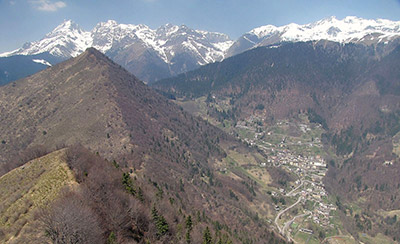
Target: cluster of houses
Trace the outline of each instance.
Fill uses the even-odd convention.
[[[311,216],[310,214],[310,218],[312,218],[313,222],[320,225],[324,227],[329,227],[333,228],[334,227],[333,224],[330,223],[331,215],[330,216],[331,211],[335,211],[336,209],[336,207],[334,205],[330,204],[325,204],[321,202],[320,203],[313,211]]]
[[[319,155],[312,156],[305,153],[303,155],[295,153],[289,149],[291,144],[298,144],[312,147],[322,145],[320,138],[312,138],[312,141],[302,142],[301,140],[289,143],[287,138],[283,135],[281,141],[277,144],[272,144],[267,140],[265,136],[271,136],[274,132],[258,130],[259,122],[257,117],[252,117],[246,121],[238,122],[236,127],[249,130],[255,134],[254,138],[243,138],[248,144],[253,146],[257,145],[258,148],[269,154],[268,159],[264,162],[260,162],[260,167],[265,167],[269,166],[282,167],[295,174],[299,178],[292,187],[291,194],[285,191],[289,189],[279,189],[279,192],[272,192],[272,196],[277,197],[280,195],[289,196],[293,196],[297,195],[302,198],[303,205],[305,205],[307,200],[314,202],[315,204],[308,218],[315,223],[321,226],[333,228],[334,227],[330,220],[332,218],[331,211],[335,211],[336,207],[332,204],[325,203],[324,199],[327,195],[323,182],[323,178],[327,171],[327,165],[325,160]],[[304,133],[308,133],[312,130],[307,124],[297,124],[300,131]],[[306,233],[312,234],[312,230],[304,229],[299,230]],[[276,204],[275,209],[277,212],[282,210],[280,206]],[[288,125],[288,122],[278,122],[278,125]]]
[[[299,178],[292,187],[294,188],[303,181],[304,186],[298,190],[297,194],[300,194],[303,198],[302,203],[305,204],[307,200],[310,200],[316,202],[315,206],[308,218],[320,226],[333,228],[334,227],[330,220],[331,218],[331,211],[337,210],[333,204],[328,204],[324,203],[323,199],[327,194],[323,182],[323,178],[327,171],[327,165],[324,159],[320,155],[315,156],[293,155],[291,151],[285,149],[283,150],[276,151],[275,155],[268,157],[267,163],[276,167],[284,167],[298,176]],[[286,194],[286,190],[280,188],[280,194]],[[280,211],[281,209],[278,205],[274,207],[276,211]],[[311,233],[310,230],[302,229],[303,232],[307,233]],[[265,162],[264,164],[259,166],[266,166]]]

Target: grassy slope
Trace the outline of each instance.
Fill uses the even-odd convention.
[[[70,185],[74,182],[73,174],[69,169],[65,161],[65,150],[63,149],[31,161],[22,166],[11,171],[0,178],[0,227],[3,231],[5,235],[0,242],[11,243],[23,243],[35,236],[36,241],[39,234],[37,230],[37,222],[33,220],[35,211],[40,207],[44,207],[56,198],[61,189],[65,186]]]

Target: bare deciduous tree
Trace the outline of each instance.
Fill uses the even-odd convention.
[[[99,226],[97,218],[90,208],[83,203],[78,195],[70,192],[66,194],[52,205],[50,209],[41,211],[39,219],[43,224],[44,230],[53,243],[58,244],[77,243],[103,243],[104,241],[102,232]]]

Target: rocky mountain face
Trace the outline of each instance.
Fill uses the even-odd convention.
[[[261,195],[252,195],[243,183],[248,178],[239,176],[232,177],[218,173],[216,163],[227,156],[221,145],[229,145],[235,148],[241,148],[240,144],[233,140],[219,129],[198,118],[192,116],[176,105],[154,91],[127,71],[94,48],[90,48],[79,56],[49,68],[29,77],[0,87],[0,111],[2,115],[0,121],[1,142],[0,147],[0,163],[12,169],[12,165],[19,154],[27,149],[40,145],[51,150],[57,148],[79,144],[90,150],[94,156],[79,157],[88,154],[79,149],[67,157],[86,196],[90,194],[89,206],[100,206],[94,213],[101,213],[102,227],[106,234],[116,230],[115,235],[122,240],[139,242],[146,239],[153,243],[162,242],[176,243],[185,238],[185,232],[178,232],[179,225],[184,225],[186,216],[190,214],[199,216],[191,238],[195,242],[201,242],[205,226],[218,221],[219,238],[237,243],[244,239],[254,243],[265,241],[272,243],[284,243],[280,237],[271,233],[268,224],[255,217],[256,213],[246,206],[260,202],[266,202]],[[142,222],[149,223],[157,210],[164,215],[171,227],[160,234],[155,227],[138,227],[138,215],[125,219],[124,211],[129,212],[130,207],[124,206],[117,216],[114,211],[116,201],[111,196],[122,198],[121,204],[132,202],[123,197],[128,188],[136,193],[143,190],[141,198],[143,203],[137,203],[143,208],[139,212],[146,213]],[[126,179],[125,186],[121,185],[121,171],[133,173],[135,181],[142,189],[133,186],[133,180]],[[112,225],[112,221],[132,221],[132,225],[123,227],[119,224]],[[139,233],[124,232],[135,226],[140,229]],[[247,219],[246,226],[241,223],[242,219]],[[259,214],[264,215],[266,210],[260,210]],[[105,157],[108,161],[102,161],[99,157]],[[108,166],[96,166],[100,162]],[[123,190],[121,194],[111,194]],[[153,211],[150,206],[159,209]],[[102,220],[109,217],[110,221]],[[251,229],[252,235],[248,235]]]
[[[367,45],[385,45],[395,41],[398,45],[400,34],[400,22],[393,21],[382,19],[373,20],[369,19],[364,19],[350,16],[340,20],[335,17],[327,18],[316,22],[303,25],[292,23],[288,25],[278,27],[271,25],[262,26],[254,29],[243,35],[236,41],[233,44],[229,49],[226,56],[233,56],[247,50],[257,47],[278,44],[284,42],[300,42],[326,40],[341,43],[351,43]]]
[[[3,57],[9,57],[15,55],[34,55],[47,52],[54,56],[60,57],[64,59],[75,57],[84,51],[87,47],[94,47],[106,54],[114,60],[145,81],[151,82],[161,78],[164,78],[193,69],[205,64],[222,60],[225,52],[232,42],[227,35],[212,32],[200,31],[191,29],[184,25],[178,26],[167,24],[154,30],[145,25],[137,25],[119,24],[112,20],[97,24],[92,31],[85,31],[72,21],[68,20],[61,24],[39,41],[30,43],[26,43],[23,47],[14,51],[2,54]]]
[[[398,208],[400,204],[399,199],[392,197],[398,193],[398,179],[393,175],[400,171],[399,157],[392,151],[398,147],[397,139],[400,126],[398,121],[400,108],[399,79],[395,66],[399,63],[400,45],[383,58],[377,58],[375,47],[356,44],[343,45],[339,43],[320,41],[301,43],[287,43],[277,47],[270,46],[257,48],[224,60],[223,62],[209,65],[180,76],[155,83],[155,87],[163,91],[188,98],[213,97],[229,102],[230,108],[221,112],[232,119],[247,118],[256,114],[271,122],[282,119],[294,119],[300,114],[307,114],[310,120],[321,124],[326,130],[324,137],[325,144],[331,146],[343,161],[338,161],[335,168],[331,168],[326,178],[330,191],[348,199],[365,198],[371,208]],[[362,178],[357,187],[354,178],[355,174]],[[388,187],[383,191],[377,190],[381,184]],[[390,171],[383,162],[392,162]]]

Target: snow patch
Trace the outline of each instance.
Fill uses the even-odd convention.
[[[33,59],[32,61],[36,63],[38,63],[52,67],[50,66],[52,66],[51,63],[48,62],[48,61],[41,59]]]

